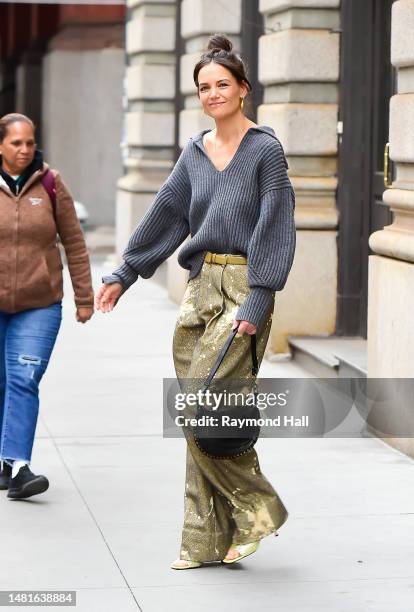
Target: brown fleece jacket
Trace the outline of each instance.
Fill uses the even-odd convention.
[[[89,257],[85,242],[76,213],[72,197],[57,171],[53,170],[56,184],[56,224],[54,218],[52,204],[48,194],[42,184],[41,179],[50,166],[43,162],[43,168],[35,172],[27,181],[17,196],[13,194],[4,179],[0,175],[0,311],[13,313],[32,308],[45,307],[61,300],[63,296],[62,262],[56,240],[58,232],[66,254],[77,306],[93,306],[93,293]]]

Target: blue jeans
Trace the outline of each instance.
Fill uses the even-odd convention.
[[[39,410],[39,384],[46,370],[60,326],[62,317],[62,306],[60,301],[45,308],[35,308],[12,314],[0,311],[0,459],[10,463],[14,460],[30,461]]]

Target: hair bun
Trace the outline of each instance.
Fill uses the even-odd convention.
[[[215,34],[210,36],[207,49],[208,51],[215,50],[230,52],[232,51],[233,45],[231,41],[224,35],[220,34]]]

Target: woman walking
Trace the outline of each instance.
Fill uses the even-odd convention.
[[[251,90],[242,59],[232,51],[232,43],[224,36],[215,34],[194,70],[194,80],[204,112],[214,119],[216,127],[212,130],[203,130],[186,144],[171,174],[161,187],[153,204],[131,237],[124,254],[124,262],[113,274],[106,277],[96,299],[96,307],[105,313],[111,311],[120,295],[140,277],[149,278],[166,258],[170,256],[190,233],[190,237],[178,255],[179,265],[191,271],[173,337],[173,358],[178,379],[206,379],[231,329],[238,326],[238,334],[217,373],[218,378],[252,379],[250,345],[250,335],[256,333],[258,362],[261,362],[270,332],[275,293],[284,287],[293,262],[296,240],[294,219],[295,195],[286,171],[287,165],[282,146],[271,127],[257,125],[243,115],[243,100]],[[287,520],[287,510],[276,492],[262,473],[255,449],[237,458],[215,459],[199,450],[192,435],[187,432],[187,457],[184,520],[180,556],[170,567],[177,569],[197,568],[205,562],[221,560],[228,564],[239,560],[257,549],[260,539],[276,531]]]
[[[56,171],[50,170],[36,146],[34,124],[27,116],[14,113],[0,118],[0,489],[8,489],[8,497],[12,499],[26,498],[46,491],[50,483],[45,476],[32,474],[30,463],[39,408],[38,387],[48,365],[61,322],[63,289],[62,264],[57,242],[58,233],[65,250],[75,296],[77,321],[84,323],[93,315],[93,294],[88,253],[76,214],[73,199]]]

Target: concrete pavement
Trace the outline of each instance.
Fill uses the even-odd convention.
[[[77,590],[77,610],[84,612],[163,612],[246,611],[333,612],[412,612],[414,605],[414,461],[376,439],[262,439],[257,445],[263,471],[278,491],[291,514],[277,536],[264,539],[258,552],[243,563],[225,567],[219,564],[183,572],[169,570],[169,562],[177,556],[182,522],[185,461],[184,440],[162,438],[162,377],[174,377],[170,343],[178,308],[168,300],[165,290],[155,282],[139,280],[110,315],[97,314],[85,327],[75,322],[70,286],[64,304],[64,321],[53,358],[41,388],[41,411],[32,463],[33,471],[47,474],[52,484],[46,494],[24,501],[11,501],[0,491],[0,590]],[[307,376],[293,363],[264,363],[260,376]],[[99,286],[102,267],[98,260],[94,266],[95,286]]]

